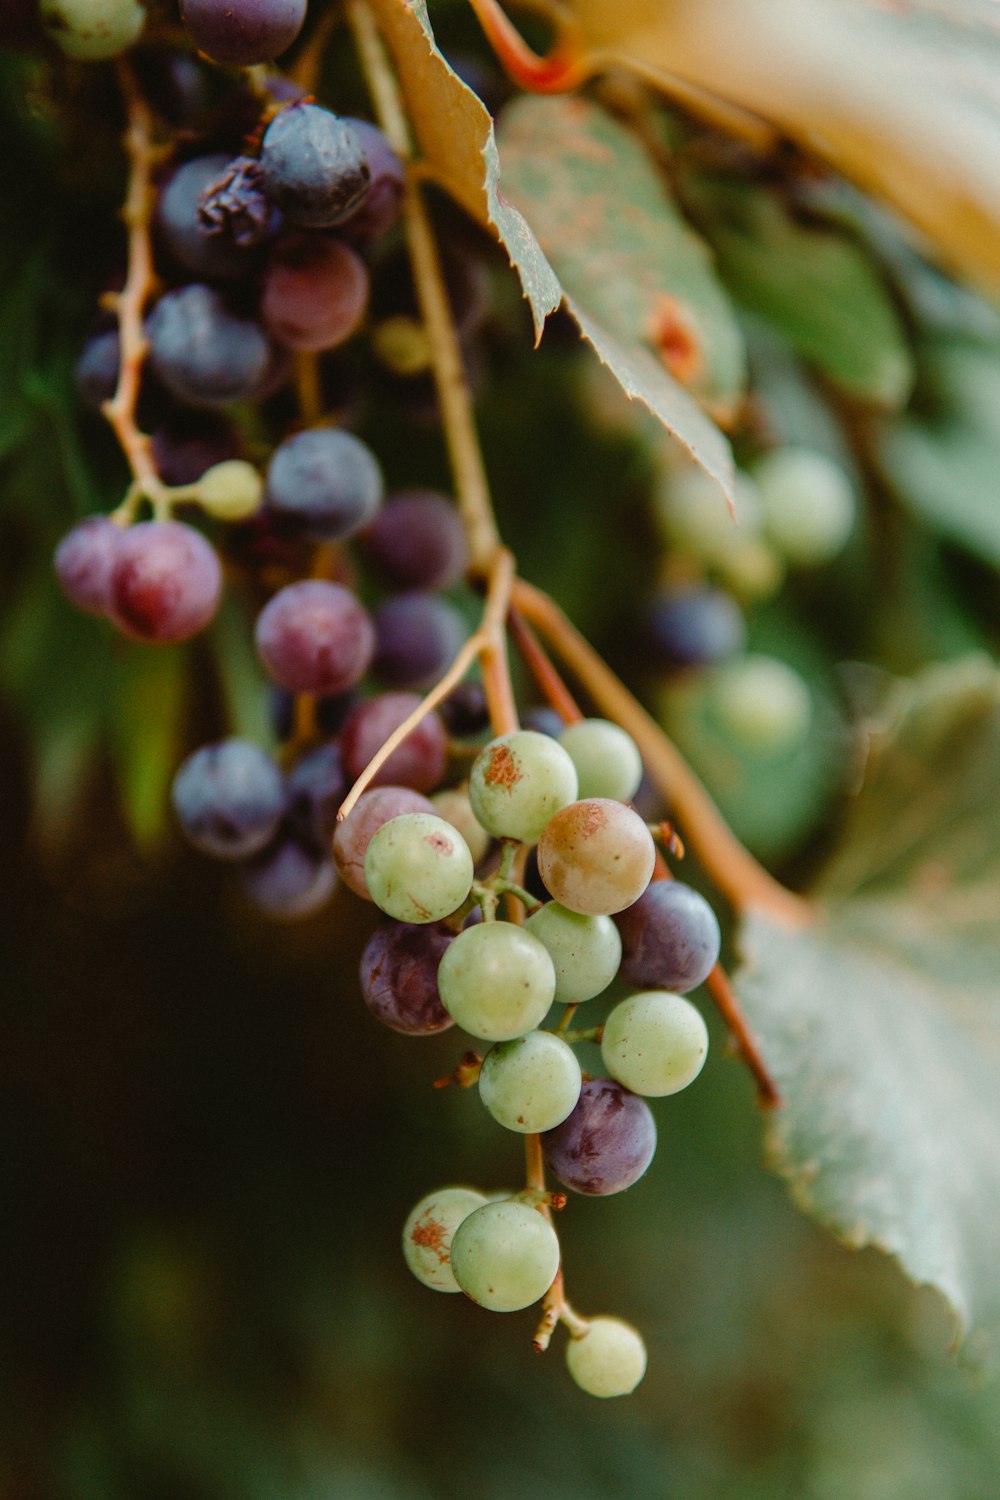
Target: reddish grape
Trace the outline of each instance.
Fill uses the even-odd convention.
[[[382,681],[394,687],[419,689],[428,687],[443,674],[464,642],[468,633],[463,617],[450,603],[435,594],[415,592],[397,596],[381,604],[375,612],[376,648],[373,670]]]
[[[392,1030],[411,1035],[430,1035],[450,1027],[454,1022],[441,1002],[437,981],[438,966],[454,935],[439,924],[417,925],[391,921],[377,929],[365,948],[360,961],[360,984],[365,1003],[376,1017]]]
[[[389,736],[422,701],[416,694],[399,692],[382,694],[361,704],[349,715],[342,732],[341,745],[345,766],[350,776],[356,780]],[[422,719],[376,774],[372,785],[396,784],[426,791],[436,786],[443,776],[447,760],[447,733],[439,716],[432,711]]]
[[[365,878],[365,857],[369,842],[385,823],[402,814],[415,812],[432,813],[436,810],[428,799],[410,788],[398,786],[381,786],[362,794],[347,818],[336,826],[333,839],[333,855],[340,878],[356,894],[367,900],[371,899]]]
[[[633,1185],[648,1168],[656,1148],[656,1128],[653,1116],[645,1101],[612,1080],[598,1078],[585,1081],[577,1105],[563,1122],[541,1136],[546,1161],[554,1176],[566,1187],[584,1194],[602,1196],[616,1193]]]
[[[553,898],[572,911],[587,915],[614,914],[635,902],[649,883],[655,863],[655,846],[646,824],[633,810],[619,802],[605,798],[589,798],[569,804],[550,819],[538,842],[538,867],[541,878]]]
[[[294,692],[334,694],[354,685],[363,675],[371,661],[375,645],[375,630],[365,608],[347,588],[321,580],[309,579],[285,587],[272,598],[258,617],[255,633],[258,652],[269,675],[280,686]]]
[[[174,521],[147,521],[134,526],[120,537],[113,564],[110,582],[110,613],[123,632],[143,641],[167,643],[183,640],[199,632],[214,615],[222,589],[222,573],[217,555],[205,538],[191,527]]]
[[[361,541],[367,561],[386,582],[399,589],[443,589],[460,579],[467,565],[468,554],[464,531],[457,509],[445,496],[429,491],[402,491],[390,497],[382,511],[364,532]]]
[[[60,541],[54,556],[54,564],[59,583],[67,597],[76,607],[88,613],[99,615],[108,613],[111,600],[111,572],[124,533],[105,516],[96,515],[88,517],[78,524]]]
[[[351,248],[336,240],[301,235],[279,245],[264,275],[260,313],[269,332],[284,344],[297,350],[322,351],[342,345],[359,327],[366,312],[368,297],[368,273],[363,261]]]

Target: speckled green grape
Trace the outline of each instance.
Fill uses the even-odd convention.
[[[518,1202],[508,1201],[487,1204],[477,1209],[461,1223],[452,1240],[451,1265],[458,1285],[471,1299],[489,1310],[503,1312],[520,1310],[539,1300],[552,1284],[558,1269],[560,1256],[558,1239],[550,1223],[536,1208]]]
[[[454,912],[468,896],[473,881],[473,859],[465,841],[452,825],[436,815],[424,813],[411,813],[398,815],[383,825],[368,844],[364,862],[365,882],[372,899],[384,912],[400,921],[419,924],[438,921]]]
[[[566,1351],[566,1360],[570,1375],[578,1386],[589,1394],[604,1398],[626,1395],[634,1390],[645,1374],[647,1361],[645,1345],[641,1336],[634,1327],[620,1319],[609,1316],[598,1316],[590,1320],[588,1329],[584,1334],[570,1339]]]
[[[856,522],[857,500],[852,482],[840,465],[821,452],[803,447],[787,446],[774,449],[756,462],[753,472],[762,501],[765,528],[771,539],[793,566],[816,566],[829,561],[843,549]]]
[[[618,929],[614,921],[607,915],[590,916],[572,911],[552,900],[540,908],[525,923],[526,929],[544,944],[552,960],[556,975],[555,1001],[575,1004],[592,998],[604,991],[616,975],[621,961],[622,945]]]
[[[808,731],[812,714],[812,704],[808,685],[796,670],[776,658],[754,653],[719,669],[708,691],[708,705],[712,718],[737,746],[751,753],[772,757],[786,752],[801,742]]]
[[[438,1291],[455,1294],[461,1290],[451,1270],[450,1255],[453,1235],[465,1218],[488,1201],[485,1195],[473,1189],[457,1186],[440,1189],[427,1195],[417,1203],[406,1220],[402,1236],[403,1253],[407,1266],[416,1278],[426,1286]]]
[[[475,1037],[492,1041],[506,1041],[525,1034],[541,1024],[553,1001],[556,985],[554,965],[544,945],[524,928],[504,921],[490,921],[465,929],[448,947],[438,969],[438,990],[446,1010],[466,1032]]]
[[[591,718],[571,724],[560,734],[558,742],[569,754],[578,773],[578,798],[603,797],[629,802],[638,790],[643,774],[643,767],[639,750],[630,735],[616,725],[606,720]]]
[[[469,795],[476,818],[492,835],[534,843],[553,814],[576,799],[578,783],[576,769],[568,753],[551,736],[523,729],[500,737],[485,746],[474,762],[470,778]]]
[[[546,1131],[561,1123],[577,1104],[582,1084],[582,1072],[572,1048],[561,1038],[549,1032],[535,1030],[522,1037],[495,1045],[484,1059],[479,1080],[480,1096],[486,1108],[497,1122],[510,1130],[525,1134]]]
[[[221,462],[209,468],[196,483],[197,501],[207,513],[221,521],[235,521],[247,518],[260,508],[264,492],[264,480],[256,468],[245,460],[234,459]]]
[[[83,60],[99,60],[113,57],[124,51],[138,39],[146,20],[145,8],[134,0],[42,0],[40,7],[41,18],[50,36],[68,56]]]
[[[704,1020],[695,1006],[683,997],[666,991],[650,991],[633,995],[620,1002],[611,1012],[606,1022],[602,1042],[602,1055],[607,1072],[618,1082],[636,1094],[653,1097],[673,1094],[688,1086],[700,1073],[708,1052],[708,1034]]]

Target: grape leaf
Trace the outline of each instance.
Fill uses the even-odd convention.
[[[894,693],[870,749],[866,775],[846,821],[842,841],[816,888],[817,918],[806,930],[790,930],[753,911],[741,932],[746,959],[738,989],[785,1101],[770,1122],[770,1151],[798,1203],[855,1248],[871,1243],[894,1256],[909,1278],[935,1287],[952,1307],[968,1358],[978,1363],[994,1354],[1000,1329],[1000,932],[1000,800],[996,793],[1000,748],[1000,674],[982,657],[929,670]]]

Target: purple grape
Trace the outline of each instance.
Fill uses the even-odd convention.
[[[364,866],[367,847],[377,831],[389,820],[405,813],[434,813],[434,806],[428,799],[410,788],[397,786],[380,786],[362,794],[347,818],[337,825],[333,837],[333,855],[337,870],[344,883],[357,895],[371,901],[365,879]]]
[[[281,213],[272,205],[265,192],[261,165],[255,157],[240,156],[232,159],[224,159],[224,165],[214,179],[205,184],[198,201],[197,216],[200,230],[210,243],[215,242],[245,251],[258,246],[275,237],[281,226]]]
[[[132,59],[144,96],[168,124],[176,128],[196,128],[205,118],[212,103],[206,70],[192,56],[169,47],[149,46],[133,52]]]
[[[360,209],[344,226],[344,234],[353,243],[365,243],[382,237],[396,223],[401,210],[405,179],[405,171],[403,163],[379,128],[368,121],[350,118],[348,122],[361,141],[369,166],[371,181],[368,195]]]
[[[186,272],[209,280],[245,277],[253,263],[252,256],[233,241],[221,235],[208,233],[201,220],[200,205],[203,194],[214,185],[230,165],[231,158],[226,153],[217,153],[188,160],[173,172],[161,189],[156,208],[156,223],[160,239],[172,257]]]
[[[174,417],[170,424],[159,427],[151,434],[152,454],[160,477],[167,485],[180,486],[194,483],[213,465],[242,455],[238,432],[223,418],[205,413],[186,411],[182,418]]]
[[[297,37],[306,16],[306,0],[181,0],[181,16],[198,48],[216,62],[250,66],[271,61],[285,51]]]
[[[540,705],[527,710],[524,714],[522,720],[522,727],[558,739],[566,727],[565,721],[556,710],[546,705]]]
[[[438,712],[451,735],[458,738],[473,737],[490,727],[490,712],[482,682],[474,679],[467,679],[458,685],[438,707]]]
[[[399,595],[381,604],[375,612],[376,648],[373,671],[390,686],[417,689],[429,687],[448,667],[469,634],[460,612],[436,594],[415,592]]]
[[[325,852],[329,850],[331,840],[337,824],[337,812],[348,790],[339,747],[332,743],[320,746],[304,755],[288,775],[288,821],[303,844],[313,845]]]
[[[365,531],[361,540],[366,559],[377,574],[393,587],[404,589],[440,589],[448,587],[462,577],[468,562],[468,551],[463,527],[456,507],[442,495],[429,491],[404,491],[390,497],[384,508]]]
[[[370,171],[360,137],[348,122],[316,104],[297,102],[287,106],[273,119],[263,138],[260,157],[266,192],[292,223],[311,228],[327,228],[346,220],[360,208],[370,189]]]
[[[118,381],[120,365],[120,341],[117,329],[110,329],[95,334],[87,340],[74,366],[74,380],[79,395],[86,406],[92,410],[99,412],[104,402],[113,399]]]
[[[311,540],[340,540],[354,533],[372,518],[382,502],[383,484],[381,470],[370,449],[354,435],[340,429],[316,428],[297,433],[280,444],[272,456],[267,475],[267,500],[272,511],[299,526]]]
[[[359,973],[363,1000],[376,1018],[395,1031],[410,1035],[431,1035],[451,1027],[455,1023],[442,1004],[437,984],[438,965],[454,935],[440,924],[419,925],[391,922],[377,929],[362,952]]]
[[[653,648],[662,665],[674,668],[687,668],[714,665],[740,653],[746,645],[746,628],[743,615],[732,596],[717,587],[705,586],[694,588],[668,588],[661,591],[654,600],[648,615],[648,631]]]
[[[269,675],[280,686],[294,692],[334,694],[352,686],[365,674],[374,654],[375,634],[371,619],[357,598],[347,588],[321,580],[309,579],[285,587],[272,597],[257,619],[255,636],[258,652]]]
[[[627,983],[641,989],[662,989],[684,994],[702,984],[718,961],[721,943],[718,919],[707,901],[691,887],[673,880],[660,880],[652,883],[635,903],[616,917],[622,939],[623,955],[620,974]]]
[[[261,300],[261,317],[272,335],[290,348],[316,352],[331,349],[345,342],[361,325],[367,306],[369,286],[367,269],[357,253],[338,241],[304,234],[280,244],[265,274]]]
[[[314,850],[306,848],[293,838],[279,835],[276,841],[241,868],[240,875],[245,892],[254,905],[274,919],[292,920],[312,915],[328,900],[335,886],[336,878],[332,862]]]
[[[285,780],[273,759],[256,744],[236,737],[201,747],[185,760],[175,775],[171,794],[174,810],[187,840],[204,853],[222,860],[243,860],[259,852],[273,839],[286,808]]]
[[[381,694],[361,704],[349,715],[341,734],[341,746],[345,767],[350,777],[356,779],[389,736],[421,702],[417,694],[400,692]],[[379,770],[373,780],[375,786],[389,784],[412,787],[420,791],[430,790],[442,780],[447,761],[447,733],[439,716],[433,711],[425,716]]]
[[[268,371],[272,352],[270,342],[258,324],[231,314],[216,289],[196,283],[166,293],[157,304],[148,322],[151,366],[170,392],[181,401],[197,406],[223,405],[253,395]]]
[[[217,554],[205,538],[191,527],[174,521],[147,521],[134,526],[120,537],[112,567],[109,612],[123,632],[143,641],[165,643],[184,640],[201,630],[215,614],[221,592],[222,574]]]
[[[80,610],[97,615],[109,614],[111,603],[111,580],[112,570],[124,532],[105,516],[95,515],[83,520],[61,539],[54,554],[54,566],[60,586],[68,599]]]
[[[565,1121],[541,1136],[546,1161],[553,1175],[567,1188],[584,1194],[600,1196],[613,1194],[632,1186],[648,1168],[656,1148],[656,1128],[653,1116],[646,1102],[610,1079],[596,1078],[585,1081],[577,1104]]]

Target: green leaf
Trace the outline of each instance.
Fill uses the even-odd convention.
[[[817,917],[805,930],[790,930],[751,913],[741,935],[747,962],[738,978],[739,992],[785,1100],[770,1124],[770,1152],[800,1205],[853,1247],[872,1244],[895,1256],[910,1279],[935,1287],[952,1307],[969,1358],[978,1362],[994,1354],[1000,1325],[1000,1262],[997,1255],[1000,1194],[1000,922],[1000,796],[1000,674],[981,658],[930,670],[898,691],[872,740],[867,770],[835,853],[816,889]]]
[[[180,756],[186,673],[186,653],[180,648],[159,646],[151,647],[128,645],[117,658],[116,693],[111,712],[110,733],[121,798],[137,845],[145,850],[154,846],[162,833],[167,813],[169,786]]]

